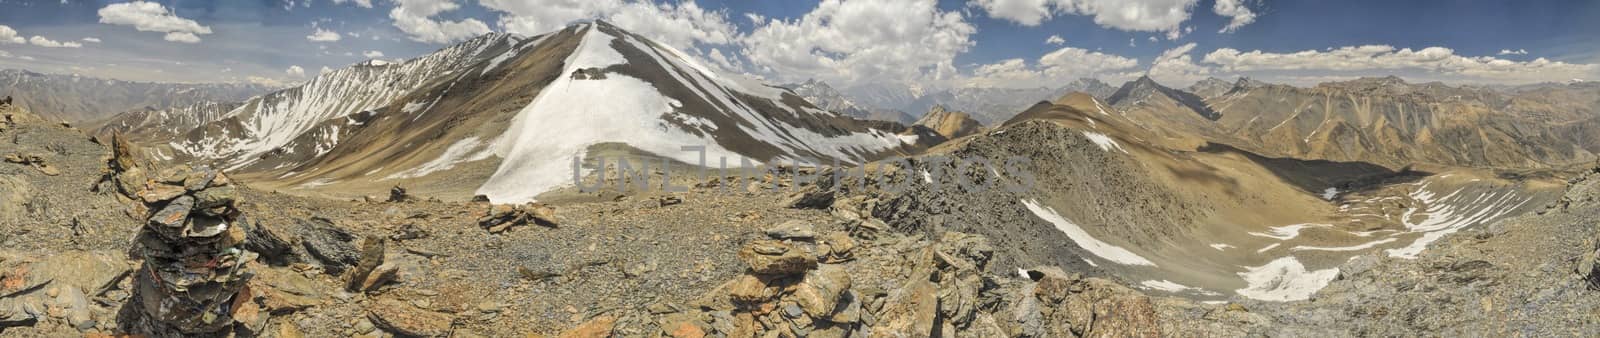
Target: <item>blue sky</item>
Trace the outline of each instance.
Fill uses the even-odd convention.
[[[1522,83],[1600,78],[1600,1],[1151,0],[958,0],[740,1],[657,2],[628,0],[338,0],[162,1],[0,0],[0,67],[143,81],[297,83],[325,68],[338,68],[374,57],[385,59],[411,58],[485,32],[541,33],[578,21],[604,19],[686,51],[714,68],[787,83],[816,77],[842,87],[889,85],[919,88],[978,86],[1019,87],[1058,86],[1080,77],[1097,77],[1114,84],[1146,73],[1169,85],[1183,86],[1205,77],[1249,76],[1270,81],[1307,85],[1322,81],[1393,74],[1420,81],[1438,80],[1456,83]]]

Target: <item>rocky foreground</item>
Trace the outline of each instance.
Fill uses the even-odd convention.
[[[429,200],[396,189],[392,195],[345,202],[260,191],[206,168],[156,168],[108,140],[95,140],[74,129],[0,106],[0,156],[19,159],[0,166],[0,336],[152,335],[300,337],[349,336],[388,337],[557,336],[785,337],[1368,336],[1455,335],[1535,336],[1600,334],[1596,220],[1600,218],[1600,170],[1574,177],[1565,196],[1546,210],[1449,236],[1414,261],[1364,255],[1341,267],[1339,279],[1307,301],[1276,303],[1241,299],[1213,304],[1143,294],[1118,280],[1055,267],[1000,268],[1001,254],[985,236],[957,232],[899,231],[870,215],[884,197],[811,189],[798,194],[747,188],[750,180],[731,177],[695,182],[687,193],[603,194],[569,202],[515,206]],[[176,291],[216,284],[206,302],[177,311],[164,305],[196,305],[197,293]],[[805,189],[795,182],[769,178],[755,181]],[[195,261],[194,257],[233,258]]]

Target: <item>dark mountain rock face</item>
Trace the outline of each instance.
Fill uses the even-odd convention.
[[[1169,100],[1182,108],[1187,109],[1206,119],[1214,121],[1221,118],[1221,114],[1209,107],[1201,97],[1195,94],[1163,86],[1147,76],[1143,76],[1138,79],[1125,84],[1109,97],[1106,99],[1114,105],[1147,100]]]

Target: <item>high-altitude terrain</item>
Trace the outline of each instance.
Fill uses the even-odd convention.
[[[288,188],[318,189],[344,198],[380,193],[397,184],[443,198],[466,199],[479,194],[500,202],[522,202],[572,179],[572,162],[595,144],[614,143],[682,163],[715,165],[725,158],[733,167],[746,159],[757,162],[858,163],[925,147],[929,135],[895,123],[858,120],[819,109],[790,91],[731,75],[717,74],[685,58],[682,53],[599,21],[532,37],[494,33],[401,63],[370,62],[321,75],[302,85],[251,99],[237,106],[214,106],[198,115],[209,118],[175,121],[168,116],[197,116],[184,111],[124,115],[101,126],[101,134],[125,132],[156,146],[155,154],[172,160],[210,162],[246,177],[266,177]]]
[[[928,95],[897,93],[840,102],[817,81],[789,89],[710,70],[671,48],[600,21],[532,37],[492,33],[405,62],[365,62],[247,100],[121,114],[86,131],[42,117],[18,105],[0,105],[0,197],[0,334],[24,336],[184,333],[239,336],[900,337],[1600,335],[1596,301],[1600,163],[1593,162],[1600,87],[1582,83],[1515,88],[1459,87],[1375,77],[1304,88],[1246,80],[1210,80],[1179,90],[1144,76],[1121,86],[1027,98],[1006,114],[986,114],[940,104],[909,124],[841,115],[829,110]],[[651,167],[623,167],[622,158]]]
[[[14,69],[2,69],[0,73],[0,92],[14,97],[17,105],[46,118],[60,121],[93,122],[126,112],[178,109],[191,106],[239,101],[277,89],[266,85],[222,83],[210,84],[175,84],[127,81],[104,79],[75,75],[46,74]]]

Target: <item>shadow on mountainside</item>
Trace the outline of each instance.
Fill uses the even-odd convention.
[[[1415,170],[1409,167],[1395,170],[1379,165],[1366,162],[1345,162],[1325,160],[1306,160],[1291,158],[1270,157],[1243,150],[1227,144],[1208,142],[1195,150],[1199,152],[1219,154],[1232,153],[1243,156],[1269,170],[1285,181],[1298,188],[1315,194],[1329,188],[1335,188],[1341,191],[1358,191],[1379,186],[1381,184],[1406,183],[1415,181],[1434,174],[1429,172]]]

